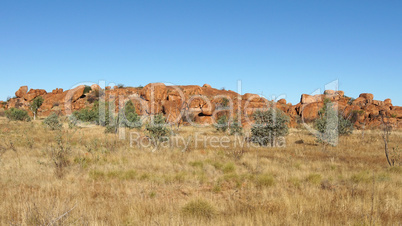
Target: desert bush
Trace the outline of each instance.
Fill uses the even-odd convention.
[[[219,117],[216,124],[214,125],[217,131],[222,132],[226,132],[228,128],[228,119],[226,115],[223,115]]]
[[[157,114],[159,115],[153,116],[153,118],[154,120],[146,125],[146,129],[148,133],[155,145],[156,145],[160,144],[158,143],[164,141],[169,135],[170,131],[166,125],[166,123],[165,119],[162,114]]]
[[[130,128],[139,128],[142,126],[140,118],[136,112],[134,105],[131,100],[127,102],[124,107],[119,114],[119,122],[120,126]]]
[[[48,117],[44,119],[43,124],[45,125],[52,130],[57,130],[62,128],[62,124],[60,123],[58,115],[54,113],[48,116]]]
[[[335,110],[334,111],[333,104],[329,99],[324,99],[324,105],[319,112],[319,118],[316,120],[314,125],[318,132],[316,136],[319,142],[322,142],[330,144],[334,146],[337,144],[338,135],[347,135],[352,133],[353,129],[353,125],[351,121],[345,118]]]
[[[70,165],[70,162],[69,157],[71,153],[71,148],[67,143],[63,141],[62,132],[59,132],[56,136],[56,145],[52,145],[51,148],[51,158],[53,162],[55,169],[55,173],[56,177],[61,178],[64,176],[66,167]]]
[[[181,211],[183,215],[188,217],[203,218],[209,219],[213,218],[216,214],[216,210],[215,209],[210,203],[206,201],[201,199],[197,199],[189,202],[184,206],[183,206]]]
[[[99,118],[98,113],[92,109],[85,108],[74,112],[73,111],[73,116],[78,120],[85,122],[97,122]]]
[[[109,109],[109,102],[103,102],[95,101],[92,108],[86,108],[73,112],[73,116],[78,120],[85,122],[89,122],[97,124],[103,126],[107,126],[114,118],[110,116]],[[100,105],[101,105],[105,106],[105,110],[103,114],[100,111]]]
[[[230,123],[230,134],[233,135],[237,134],[238,135],[242,135],[243,133],[243,129],[241,125],[236,118],[234,121]]]
[[[251,139],[252,142],[257,143],[262,146],[274,146],[277,138],[285,136],[288,134],[288,127],[289,117],[284,114],[280,109],[274,109],[272,108],[267,111],[258,111],[254,113],[255,124],[252,126],[251,131],[252,134]]]
[[[20,109],[14,108],[12,108],[5,111],[5,113],[6,117],[10,120],[17,121],[29,121],[32,119],[29,116],[27,111]]]

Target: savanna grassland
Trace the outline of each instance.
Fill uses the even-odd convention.
[[[8,121],[5,117],[0,117],[0,224],[20,225],[224,225],[402,225],[402,166],[389,167],[384,154],[384,143],[379,131],[366,131],[363,138],[361,131],[355,131],[352,135],[341,137],[337,147],[322,146],[304,129],[292,129],[286,139],[286,147],[279,148],[231,147],[212,148],[195,145],[194,138],[184,152],[178,148],[166,147],[154,152],[147,148],[130,147],[129,139],[120,140],[118,135],[104,133],[104,129],[100,127],[77,128],[69,129],[65,122],[63,129],[53,131],[44,127],[40,120],[29,122]],[[184,126],[175,132],[187,139],[198,131],[200,136],[224,136],[212,127],[198,128]],[[389,143],[390,148],[402,148],[402,132],[392,131]],[[127,130],[127,138],[130,131],[145,133],[142,129]]]

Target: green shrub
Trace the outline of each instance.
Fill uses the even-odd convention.
[[[216,124],[214,125],[217,131],[222,132],[226,132],[228,128],[228,119],[226,115],[223,115],[219,117]]]
[[[92,89],[91,88],[91,87],[86,85],[84,89],[83,94],[89,93]]]
[[[134,105],[131,100],[126,103],[126,104],[119,114],[119,120],[120,126],[130,128],[139,128],[142,126],[141,121],[141,119],[136,112]]]
[[[254,113],[255,124],[252,126],[251,131],[252,134],[251,139],[252,142],[257,143],[262,146],[275,146],[275,142],[277,138],[288,135],[288,127],[289,117],[284,114],[280,109],[272,108],[267,111],[258,111]]]
[[[203,218],[210,219],[215,216],[216,212],[215,208],[208,202],[204,200],[199,199],[188,202],[185,206],[183,206],[181,211],[183,215],[188,217]]]
[[[29,121],[32,119],[29,116],[27,111],[20,109],[14,108],[12,108],[5,111],[5,113],[6,117],[10,120],[17,121]]]
[[[58,114],[53,113],[52,114],[48,116],[48,117],[44,119],[43,124],[45,125],[52,130],[57,130],[62,128],[62,124],[61,124],[57,115]]]
[[[323,108],[319,112],[319,118],[316,120],[314,125],[318,132],[320,132],[316,134],[318,141],[330,144],[334,146],[337,144],[338,135],[347,135],[352,133],[353,129],[353,125],[351,121],[345,118],[335,110],[333,108],[333,103],[329,99],[325,99]]]
[[[230,134],[233,135],[237,134],[238,135],[242,135],[243,133],[242,129],[243,131],[243,129],[240,123],[239,124],[236,118],[231,124],[230,122]]]
[[[103,126],[107,126],[113,119],[114,121],[114,117],[111,117],[109,111],[109,102],[103,102],[95,101],[92,108],[87,108],[83,109],[73,112],[73,116],[78,120],[85,122],[89,122],[97,124]],[[100,107],[101,105],[105,107],[105,110],[103,115],[100,111]]]
[[[146,125],[146,129],[148,133],[148,134],[156,146],[160,142],[165,141],[168,136],[169,136],[170,132],[170,131],[166,125],[166,123],[165,119],[162,114],[157,114],[159,115],[153,116],[153,118],[154,120]]]

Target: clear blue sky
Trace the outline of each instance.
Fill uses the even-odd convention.
[[[203,0],[159,1],[20,1],[5,0],[0,2],[0,101],[12,96],[21,85],[27,85],[31,88],[43,88],[50,92],[54,87],[68,89],[80,82],[96,82],[100,80],[134,86],[155,82],[167,82],[177,84],[210,84],[214,87],[236,90],[238,79],[243,81],[243,93],[250,92],[271,96],[286,95],[289,102],[298,103],[301,93],[310,93],[330,82],[339,79],[339,90],[344,90],[346,95],[356,97],[363,92],[371,92],[379,101],[390,97],[395,105],[402,105],[402,1],[340,1],[209,1]]]

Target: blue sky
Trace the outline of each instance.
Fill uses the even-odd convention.
[[[338,79],[340,90],[344,90],[346,95],[355,97],[364,92],[371,92],[378,101],[391,97],[394,105],[402,105],[401,85],[402,79],[402,1],[283,1],[105,1],[7,1],[0,1],[0,101],[12,96],[21,85],[27,85],[31,88],[43,88],[50,92],[54,87],[68,89],[80,82],[97,82],[101,80],[133,86],[143,85],[153,82],[166,82],[180,85],[191,84],[202,85],[206,82],[216,88],[236,89],[238,80],[242,81],[242,91],[262,94],[267,97],[285,95],[288,102],[297,103],[302,93],[310,93],[317,89],[324,89],[324,85]]]

